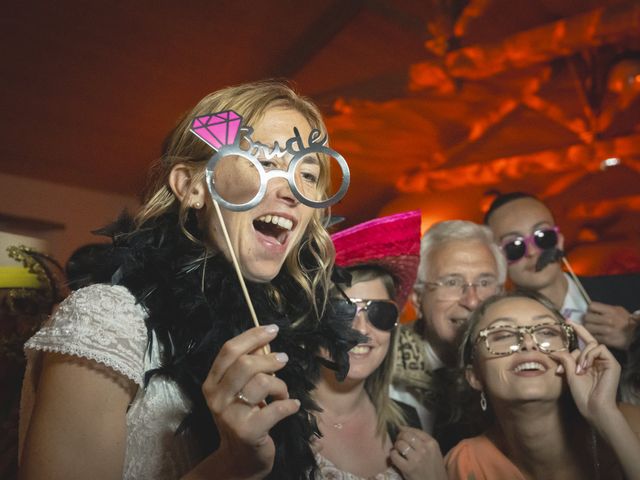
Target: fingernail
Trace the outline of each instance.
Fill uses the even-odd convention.
[[[587,360],[584,360],[581,364],[582,369],[585,370],[587,369],[588,365],[588,364]]]
[[[560,374],[564,373],[564,369],[563,365],[559,364],[556,369],[556,373],[559,374]]]
[[[286,363],[287,362],[289,358],[287,354],[283,352],[279,352],[275,354],[275,356],[276,360],[282,363]]]
[[[581,364],[579,364],[578,366],[577,364],[576,370],[576,374],[578,374],[582,373],[583,369]]]
[[[296,399],[293,399],[293,401],[298,405],[296,406],[300,406],[300,400]]]
[[[278,325],[274,324],[271,324],[264,327],[264,328],[267,333],[272,334],[278,332],[279,328]]]

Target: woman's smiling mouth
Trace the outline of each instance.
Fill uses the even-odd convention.
[[[349,352],[350,354],[357,355],[365,355],[369,353],[372,349],[372,347],[368,345],[356,345],[356,346],[352,348]]]
[[[542,363],[533,361],[528,361],[530,362],[525,362],[521,363],[512,370],[516,373],[526,371],[537,371],[546,372],[547,369]]]
[[[521,361],[514,366],[511,370],[515,375],[522,377],[535,377],[540,376],[545,374],[549,369],[548,365],[542,362],[533,360],[524,360],[526,361]]]
[[[265,236],[270,237],[276,241],[281,245],[285,243],[288,235],[291,232],[295,225],[293,220],[278,215],[268,214],[257,218],[253,221],[253,225],[256,231]]]

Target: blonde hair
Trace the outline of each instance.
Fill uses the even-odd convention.
[[[243,117],[244,125],[252,125],[260,121],[270,108],[283,108],[298,111],[308,122],[312,129],[317,129],[326,136],[327,130],[318,107],[307,98],[299,95],[287,84],[281,81],[268,80],[223,88],[206,96],[190,111],[181,120],[167,139],[162,157],[153,165],[141,208],[135,218],[136,227],[141,228],[148,222],[177,208],[179,213],[179,223],[183,234],[194,242],[198,242],[185,228],[189,206],[185,203],[181,203],[169,186],[169,176],[174,166],[181,163],[191,170],[191,185],[204,181],[206,163],[212,155],[212,149],[190,132],[191,123],[196,116],[228,110],[232,110]],[[329,215],[327,211],[318,209],[314,213],[301,242],[286,259],[284,265],[293,278],[303,289],[309,299],[313,299],[317,287],[322,287],[322,291],[327,292],[335,253],[331,240],[323,225],[323,218]],[[326,198],[330,186],[329,164],[327,158],[319,158],[323,167],[319,187]],[[303,266],[299,256],[306,247],[315,260],[315,267],[310,269]],[[326,297],[320,304],[325,305]]]
[[[383,361],[374,372],[365,379],[365,388],[375,408],[377,415],[376,433],[384,438],[386,432],[407,424],[405,417],[400,407],[389,397],[389,390],[394,371],[397,344],[398,328],[396,327],[391,332],[389,349]],[[352,279],[351,285],[370,280],[380,278],[385,286],[390,298],[395,299],[395,286],[391,274],[381,267],[377,266],[361,265],[346,269],[351,273]]]

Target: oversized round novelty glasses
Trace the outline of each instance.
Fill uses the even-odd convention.
[[[258,205],[266,194],[268,182],[280,177],[287,182],[292,193],[298,201],[312,208],[326,208],[334,204],[344,197],[350,182],[350,172],[344,157],[329,146],[326,135],[316,128],[312,129],[307,138],[303,139],[298,129],[293,127],[293,136],[282,145],[275,141],[271,146],[252,139],[253,127],[243,126],[243,117],[231,110],[195,117],[190,131],[214,149],[216,153],[210,157],[205,170],[207,186],[212,197],[223,207],[232,211],[246,211]],[[332,182],[320,182],[331,170],[341,173],[342,179],[337,189],[331,190],[326,199],[320,189],[322,183],[327,183],[327,188],[332,188]],[[333,168],[325,168],[333,163]]]
[[[531,234],[526,236],[520,236],[502,243],[501,247],[509,263],[516,262],[525,256],[528,248],[534,244],[539,249],[544,250],[556,247],[558,242],[558,236],[559,228],[556,226],[550,228],[538,229]]]
[[[390,331],[398,324],[399,309],[396,303],[391,300],[379,300],[351,298],[339,298],[332,300],[334,307],[347,315],[347,311],[354,320],[358,313],[362,311],[366,312],[366,318],[370,324],[378,330],[386,331]]]
[[[476,294],[479,298],[484,299],[496,293],[498,288],[498,282],[496,278],[491,277],[483,278],[475,282],[466,282],[462,277],[449,277],[435,282],[426,282],[426,285],[433,287],[437,289],[437,296],[442,300],[458,300],[463,297],[468,288],[474,288]]]
[[[491,326],[480,331],[474,343],[474,347],[483,340],[486,348],[489,353],[496,356],[504,356],[512,354],[521,350],[524,342],[524,337],[525,333],[529,334],[532,338],[540,351],[544,353],[550,353],[567,349],[573,343],[575,336],[572,328],[568,325],[563,323],[558,322],[556,323],[546,323],[529,326],[519,326],[499,325]]]

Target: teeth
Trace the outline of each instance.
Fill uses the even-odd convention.
[[[546,368],[541,363],[537,362],[524,362],[526,363],[519,364],[514,370],[515,372],[519,372],[525,370],[533,370],[546,371]]]
[[[368,353],[371,349],[369,346],[361,345],[357,345],[350,350],[351,353],[356,354],[364,354]]]
[[[256,219],[265,223],[271,223],[280,227],[286,230],[291,230],[293,226],[293,222],[291,220],[275,215],[265,215]]]

